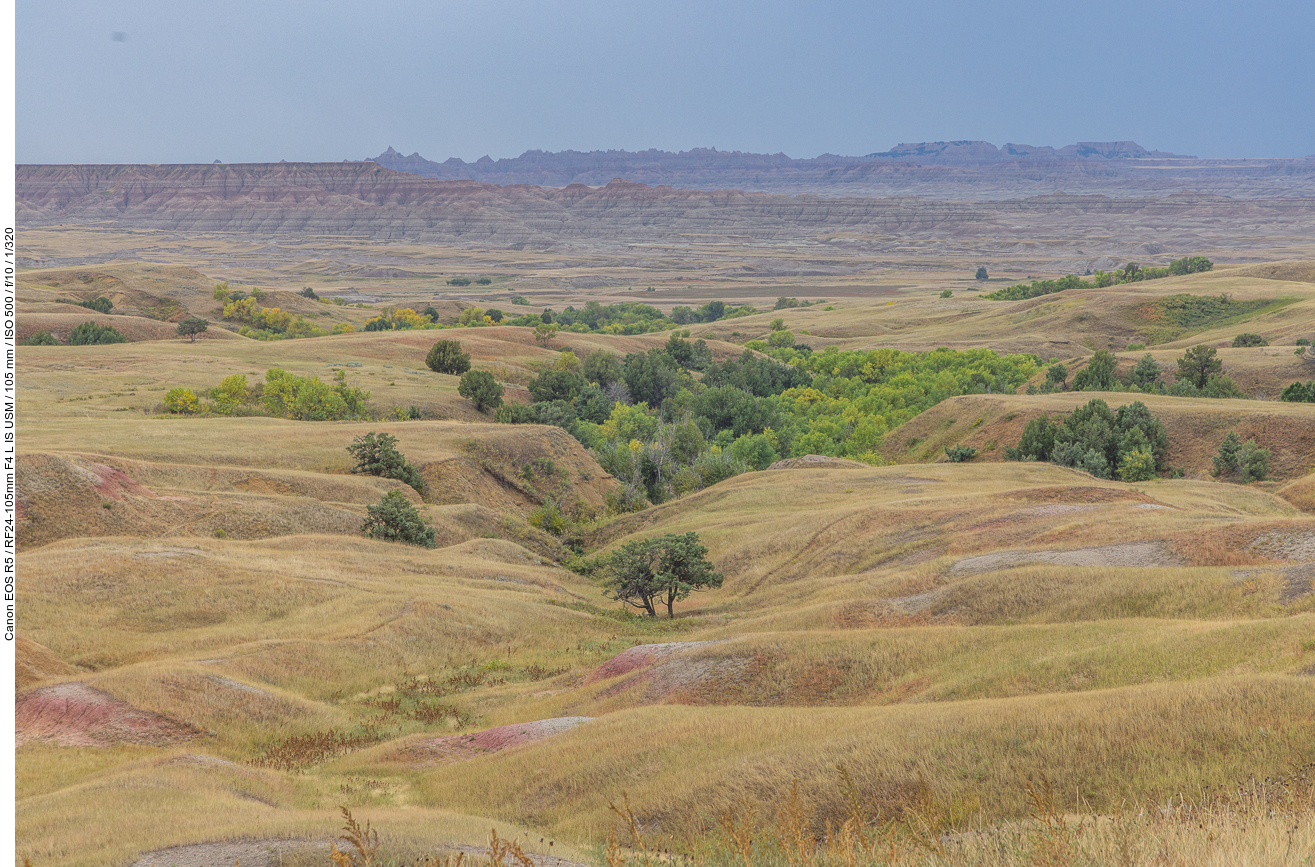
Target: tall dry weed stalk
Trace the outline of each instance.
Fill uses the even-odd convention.
[[[753,867],[753,843],[757,828],[757,808],[747,796],[743,801],[738,817],[734,808],[728,807],[719,818],[718,823],[734,850],[742,860],[745,867]]]
[[[350,847],[347,852],[338,849],[336,840],[331,842],[330,856],[334,867],[377,867],[376,857],[379,849],[378,832],[372,829],[368,820],[363,827],[354,818],[349,808],[343,806],[341,810],[345,823],[343,828],[344,834],[338,838]]]
[[[490,861],[491,867],[512,867],[512,863],[518,867],[535,867],[533,860],[522,848],[517,840],[507,840],[499,837],[496,829],[491,829],[489,845]]]

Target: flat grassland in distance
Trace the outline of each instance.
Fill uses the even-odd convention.
[[[1224,367],[1265,401],[1215,401],[1122,394],[969,395],[943,402],[890,433],[882,447],[890,466],[797,467],[744,474],[643,512],[605,516],[615,485],[591,455],[560,428],[495,425],[456,394],[457,378],[427,371],[424,351],[437,338],[457,338],[511,398],[563,350],[646,351],[667,335],[559,334],[546,349],[523,328],[364,333],[265,344],[233,335],[191,343],[152,332],[162,299],[215,319],[209,290],[223,270],[122,264],[23,273],[22,316],[94,318],[56,302],[122,283],[120,303],[144,324],[131,343],[96,347],[21,347],[18,854],[38,867],[214,860],[244,840],[281,850],[283,863],[324,863],[343,806],[380,828],[387,858],[413,857],[486,842],[490,826],[531,855],[617,863],[691,852],[703,860],[750,864],[1293,864],[1315,852],[1309,767],[1315,762],[1315,406],[1271,399],[1286,383],[1315,377],[1293,352],[1296,338],[1315,335],[1311,272],[1290,264],[992,303],[965,276],[903,274],[880,285],[826,278],[691,285],[652,273],[662,291],[572,290],[541,261],[534,307],[597,299],[656,300],[660,308],[714,298],[828,302],[693,327],[722,359],[784,318],[799,340],[842,348],[988,346],[1074,362],[1113,345],[1124,365],[1147,350],[1124,350],[1160,327],[1148,351],[1164,366],[1190,345],[1224,343],[1243,330],[1269,338],[1271,347],[1221,350]],[[526,519],[547,499],[569,498],[593,515],[579,539],[591,556],[656,533],[698,531],[725,586],[679,603],[675,621],[633,619],[577,573],[561,540]],[[1124,484],[1049,465],[998,460],[1031,416],[1069,411],[1094,395],[1112,404],[1142,398],[1166,422],[1171,462],[1189,478]],[[155,414],[169,387],[200,390],[275,367],[326,379],[341,369],[385,422],[295,422],[268,418],[166,418]],[[1202,324],[1171,334],[1143,314],[1158,299],[1180,293],[1273,300],[1244,321]],[[372,541],[358,534],[367,504],[400,490],[436,527],[435,550]],[[390,480],[352,474],[345,446],[365,431],[389,431],[427,483],[423,494]],[[1277,482],[1240,486],[1211,480],[1209,458],[1229,428],[1272,449]],[[440,293],[422,293],[411,277],[362,308],[305,302],[307,316],[360,323],[386,306],[423,307]],[[450,293],[451,310],[489,305],[517,288],[494,283],[495,295]],[[944,462],[944,446],[962,443],[982,449],[971,463]],[[270,293],[295,299],[302,283],[275,269]],[[425,419],[400,422],[395,409],[422,409]]]

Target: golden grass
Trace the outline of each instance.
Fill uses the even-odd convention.
[[[716,815],[749,797],[762,799],[788,791],[793,779],[826,816],[843,815],[831,781],[836,763],[844,764],[875,811],[898,811],[923,779],[962,815],[1023,816],[1028,806],[1020,785],[1029,775],[1044,771],[1056,784],[1061,810],[1105,811],[1178,792],[1197,794],[1205,787],[1279,772],[1307,761],[1315,694],[1303,678],[1250,676],[1043,696],[854,708],[773,708],[657,706],[618,711],[529,748],[508,750],[457,765],[440,766],[414,782],[417,800],[525,822],[594,840],[608,833],[607,797],[625,790],[649,826],[686,842],[710,831]]]
[[[728,581],[677,605],[676,622],[627,619],[593,584],[553,564],[563,549],[516,517],[550,491],[519,476],[524,462],[551,456],[566,492],[595,504],[611,482],[569,436],[549,428],[485,425],[455,394],[455,379],[420,371],[429,342],[457,336],[481,365],[517,381],[553,355],[513,328],[359,335],[265,344],[243,340],[21,350],[24,408],[20,487],[29,521],[45,520],[47,536],[22,536],[20,583],[31,685],[78,681],[203,732],[184,746],[83,748],[31,742],[18,751],[19,850],[37,865],[126,863],[144,851],[203,840],[333,835],[343,804],[380,829],[381,853],[487,840],[489,827],[526,840],[556,834],[582,856],[617,826],[607,804],[625,793],[653,839],[689,844],[731,827],[743,837],[746,797],[766,822],[797,780],[812,830],[850,815],[834,766],[843,761],[873,822],[906,817],[934,802],[953,821],[940,863],[1037,863],[1038,847],[1068,838],[1069,863],[1105,863],[1127,842],[1133,863],[1260,863],[1286,839],[1278,818],[1247,812],[1248,833],[1206,791],[1310,761],[1314,599],[1258,539],[1305,540],[1315,533],[1303,481],[1245,487],[1192,479],[1123,485],[1048,465],[981,462],[751,473],[654,509],[594,525],[588,542],[601,551],[641,535],[697,530]],[[1126,307],[1178,290],[1273,298],[1312,291],[1223,272],[1105,297],[1078,295],[1015,305],[933,297],[922,277],[877,296],[853,279],[839,310],[795,309],[703,328],[742,341],[779,314],[795,329],[839,329],[816,343],[1038,346],[1037,340],[1111,340],[1131,328]],[[383,406],[418,404],[447,421],[304,424],[264,418],[151,419],[140,414],[175,384],[207,388],[234,371],[258,375],[271,365],[326,377],[330,362],[353,362],[347,373]],[[1305,475],[1307,408],[1273,403],[1144,398],[1170,427],[1176,464],[1200,471],[1226,428],[1279,441],[1274,461],[1285,475]],[[346,442],[369,430],[391,432],[431,486],[421,505],[445,546],[430,552],[355,537],[361,509],[398,483],[350,475]],[[902,461],[931,460],[942,444],[1019,431],[1031,412],[1068,410],[1092,395],[959,397],[894,433]],[[577,714],[597,719],[551,738],[435,767],[415,768],[397,756],[412,743],[492,726]],[[596,667],[635,644],[712,639],[624,677],[585,684]],[[562,335],[553,348],[641,351],[666,338]],[[179,280],[205,305],[210,279],[139,270],[117,278],[149,296],[156,281]],[[1288,374],[1281,353],[1236,350],[1224,362],[1264,378]],[[1073,833],[1038,818],[1024,783],[1042,772],[1055,783],[1054,811]],[[771,851],[724,849],[706,863],[776,866]],[[1200,811],[1142,816],[1141,804],[1183,793]],[[1273,313],[1272,333],[1298,328],[1306,300]],[[904,864],[933,862],[912,836],[900,843]],[[710,284],[665,296],[664,306],[723,290]],[[528,282],[537,301],[561,306],[562,289]],[[803,296],[805,287],[760,282],[751,292]],[[837,850],[817,855],[816,865],[851,863]],[[298,761],[256,767],[282,748]],[[1043,558],[1092,549],[1080,563]],[[206,248],[248,256],[225,239]],[[1104,823],[1074,830],[1094,810]]]

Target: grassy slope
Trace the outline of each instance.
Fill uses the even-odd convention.
[[[230,836],[331,832],[341,802],[410,840],[480,839],[490,819],[505,829],[520,823],[590,843],[608,828],[606,802],[624,791],[660,833],[689,838],[720,808],[744,793],[770,800],[797,777],[813,801],[838,812],[834,764],[843,760],[873,806],[893,812],[914,797],[920,773],[943,799],[991,818],[1026,813],[1021,778],[1041,770],[1100,810],[1128,799],[1239,779],[1313,760],[1309,584],[1252,543],[1273,537],[1308,539],[1315,525],[1272,491],[1188,480],[1127,486],[1048,466],[989,463],[758,472],[594,530],[593,542],[604,547],[647,533],[700,531],[728,584],[679,605],[676,624],[625,620],[593,585],[551,564],[555,543],[527,529],[521,517],[540,488],[515,479],[527,457],[554,455],[582,499],[601,493],[596,465],[546,429],[482,426],[454,395],[455,379],[419,371],[421,353],[439,335],[398,333],[264,344],[243,340],[65,349],[24,348],[23,493],[29,505],[68,513],[69,528],[21,548],[25,636],[40,643],[27,685],[79,681],[196,727],[204,736],[179,746],[94,748],[31,744],[19,750],[19,839],[34,863],[96,864],[167,844]],[[262,419],[149,419],[121,407],[148,408],[173,384],[209,387],[231,372],[258,373],[271,365],[324,376],[329,362],[350,362],[349,375],[385,406],[418,403],[452,421],[378,424],[311,424]],[[440,550],[401,549],[349,536],[350,526],[298,532],[317,515],[349,523],[392,482],[348,476],[344,442],[367,429],[395,431],[412,461],[462,472],[429,476],[442,493],[422,506],[442,530]],[[469,729],[570,714],[599,719],[555,738],[431,769],[397,761],[398,747],[457,729],[381,713],[379,704],[411,676],[474,679],[445,699],[474,717]],[[1067,410],[1088,396],[957,398],[889,437],[892,446],[928,426],[921,449],[1020,430],[1027,412]],[[1197,467],[1179,425],[1207,447],[1215,426],[1248,423],[1299,444],[1306,409],[1281,404],[1157,400],[1185,466]],[[386,742],[291,774],[249,765],[275,738],[332,727],[351,731],[380,719]],[[968,557],[1157,542],[1159,554],[1136,567],[1006,560],[983,572],[957,566]],[[456,332],[481,366],[506,365],[509,380],[554,356],[513,328]],[[599,664],[636,643],[714,640],[633,675],[586,683]],[[665,339],[564,335],[556,347],[638,350]],[[186,755],[214,756],[234,765],[199,766]],[[934,303],[913,299],[908,316]],[[824,314],[839,324],[853,309]]]
[[[1244,270],[1222,268],[1213,272],[1096,289],[1073,290],[1023,301],[990,301],[973,292],[956,292],[950,299],[941,299],[935,289],[918,286],[837,302],[829,312],[824,305],[783,310],[693,327],[693,332],[708,337],[741,340],[766,337],[771,320],[780,316],[799,339],[818,348],[834,344],[842,349],[868,349],[887,346],[908,350],[927,350],[942,346],[961,348],[988,346],[1001,351],[1035,353],[1042,358],[1072,359],[1102,348],[1119,351],[1132,343],[1146,343],[1158,326],[1144,316],[1146,304],[1174,294],[1214,296],[1225,293],[1237,300],[1264,299],[1287,302],[1237,320],[1229,320],[1186,331],[1162,346],[1177,349],[1202,342],[1227,345],[1239,331],[1259,332],[1275,345],[1292,345],[1298,337],[1312,337],[1310,324],[1315,313],[1315,283],[1269,279],[1249,274]]]
[[[1058,416],[1099,397],[1114,408],[1140,399],[1164,422],[1169,438],[1168,463],[1203,479],[1212,471],[1212,459],[1229,430],[1234,430],[1244,439],[1254,438],[1259,446],[1271,449],[1271,474],[1281,480],[1307,475],[1315,466],[1315,405],[1264,401],[1194,399],[1122,393],[1072,392],[1047,395],[967,395],[946,400],[887,435],[882,451],[890,460],[915,462],[945,460],[944,447],[959,443],[977,448],[982,454],[977,460],[1003,461],[1005,447],[1017,444],[1028,421],[1043,412]]]

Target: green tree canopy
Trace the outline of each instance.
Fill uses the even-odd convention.
[[[1191,383],[1197,388],[1205,388],[1211,377],[1221,374],[1223,369],[1222,360],[1217,358],[1217,350],[1202,343],[1187,350],[1184,355],[1177,359],[1178,377]]]
[[[426,485],[419,473],[396,447],[397,438],[387,433],[370,432],[354,439],[352,443],[344,448],[357,460],[352,472],[369,474],[401,481],[422,493]]]
[[[208,328],[208,324],[207,320],[196,317],[190,317],[178,323],[176,330],[179,335],[188,337],[190,342],[194,342],[196,335],[205,332]]]
[[[497,382],[491,373],[481,370],[472,370],[462,374],[459,384],[458,391],[459,395],[472,400],[480,411],[487,407],[496,408],[503,404],[504,387]]]
[[[722,587],[724,578],[706,558],[707,550],[693,531],[681,535],[671,534],[627,543],[611,555],[608,561],[605,588],[610,597],[655,616],[657,604],[666,604],[669,618],[674,617],[674,602],[687,598],[693,591]]]
[[[377,504],[367,506],[367,517],[360,530],[368,537],[384,541],[408,543],[431,549],[437,547],[434,528],[426,524],[417,510],[401,492],[394,490],[385,494]]]
[[[1103,349],[1096,351],[1090,360],[1087,367],[1077,373],[1073,381],[1073,389],[1079,391],[1107,391],[1113,388],[1116,381],[1115,372],[1117,364],[1117,358],[1108,350]]]
[[[426,366],[435,372],[454,375],[461,375],[471,369],[470,356],[462,350],[459,340],[439,340],[431,348],[426,357]]]

